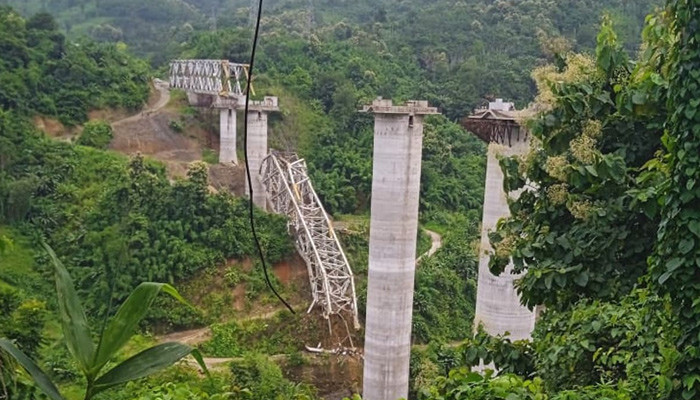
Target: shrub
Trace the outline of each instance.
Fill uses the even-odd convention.
[[[113,137],[113,131],[111,126],[108,122],[101,120],[96,121],[91,121],[85,124],[83,131],[77,141],[77,144],[101,149],[106,149]]]
[[[169,123],[169,127],[174,131],[180,133],[184,132],[184,128],[183,124],[179,121],[175,120],[171,120]]]
[[[279,366],[268,359],[268,356],[259,354],[246,355],[241,361],[235,361],[231,363],[231,370],[233,374],[233,384],[240,389],[249,389],[251,394],[250,399],[255,400],[310,400],[316,398],[312,388],[309,386],[301,384],[294,384],[283,377],[282,372]]]

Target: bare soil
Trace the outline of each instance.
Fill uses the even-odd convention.
[[[58,140],[71,141],[83,128],[79,126],[73,127],[66,127],[61,122],[56,119],[44,116],[35,116],[33,119],[34,126],[38,129],[44,132],[49,136]]]
[[[153,113],[151,114],[144,114],[139,118],[120,121],[112,125],[114,130],[114,138],[108,148],[128,155],[141,154],[149,156],[165,163],[167,167],[171,177],[186,177],[188,163],[201,160],[202,149],[198,142],[182,133],[175,132],[169,127],[170,121],[179,117],[168,113]]]
[[[245,166],[241,163],[240,165],[224,164],[217,164],[209,166],[209,184],[215,189],[220,192],[228,192],[238,196],[243,196],[245,193]]]

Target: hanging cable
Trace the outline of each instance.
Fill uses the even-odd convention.
[[[246,177],[249,189],[249,221],[254,241],[257,248],[262,265],[267,285],[275,295],[289,310],[293,315],[295,312],[291,306],[280,295],[273,286],[269,276],[268,269],[255,227],[255,222],[253,200],[253,188],[248,156],[248,119],[250,90],[254,72],[254,64],[262,12],[263,0],[259,0],[253,41],[249,66],[249,71],[245,94],[246,94],[245,103],[244,126],[244,152],[246,172]]]

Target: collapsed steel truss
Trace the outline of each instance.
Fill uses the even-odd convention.
[[[194,60],[175,60],[170,63],[170,87],[184,90],[195,93],[217,95],[227,97],[236,97],[244,95],[243,90],[242,80],[248,78],[248,65],[232,63],[226,60]]]
[[[317,304],[322,307],[324,317],[328,319],[333,314],[352,313],[355,329],[359,328],[356,294],[353,274],[330,221],[308,177],[306,163],[294,154],[286,154],[271,152],[262,162],[260,176],[268,194],[268,200],[274,212],[288,216],[289,220],[288,227],[295,239],[295,246],[306,263],[310,280],[313,298],[309,311]]]

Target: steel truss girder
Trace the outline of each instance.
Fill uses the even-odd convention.
[[[175,60],[170,62],[170,87],[184,90],[190,92],[204,94],[217,95],[225,97],[236,97],[244,95],[243,90],[242,80],[248,78],[248,65],[232,63],[227,60],[203,60],[194,59],[190,60]]]
[[[261,163],[260,176],[267,193],[268,200],[274,212],[285,215],[289,218],[288,229],[295,239],[295,246],[307,265],[313,299],[309,312],[316,304],[322,308],[324,317],[328,319],[332,314],[351,313],[355,327],[359,329],[359,324],[354,276],[327,214],[324,209],[308,177],[306,162],[293,154],[284,154],[272,152]]]

